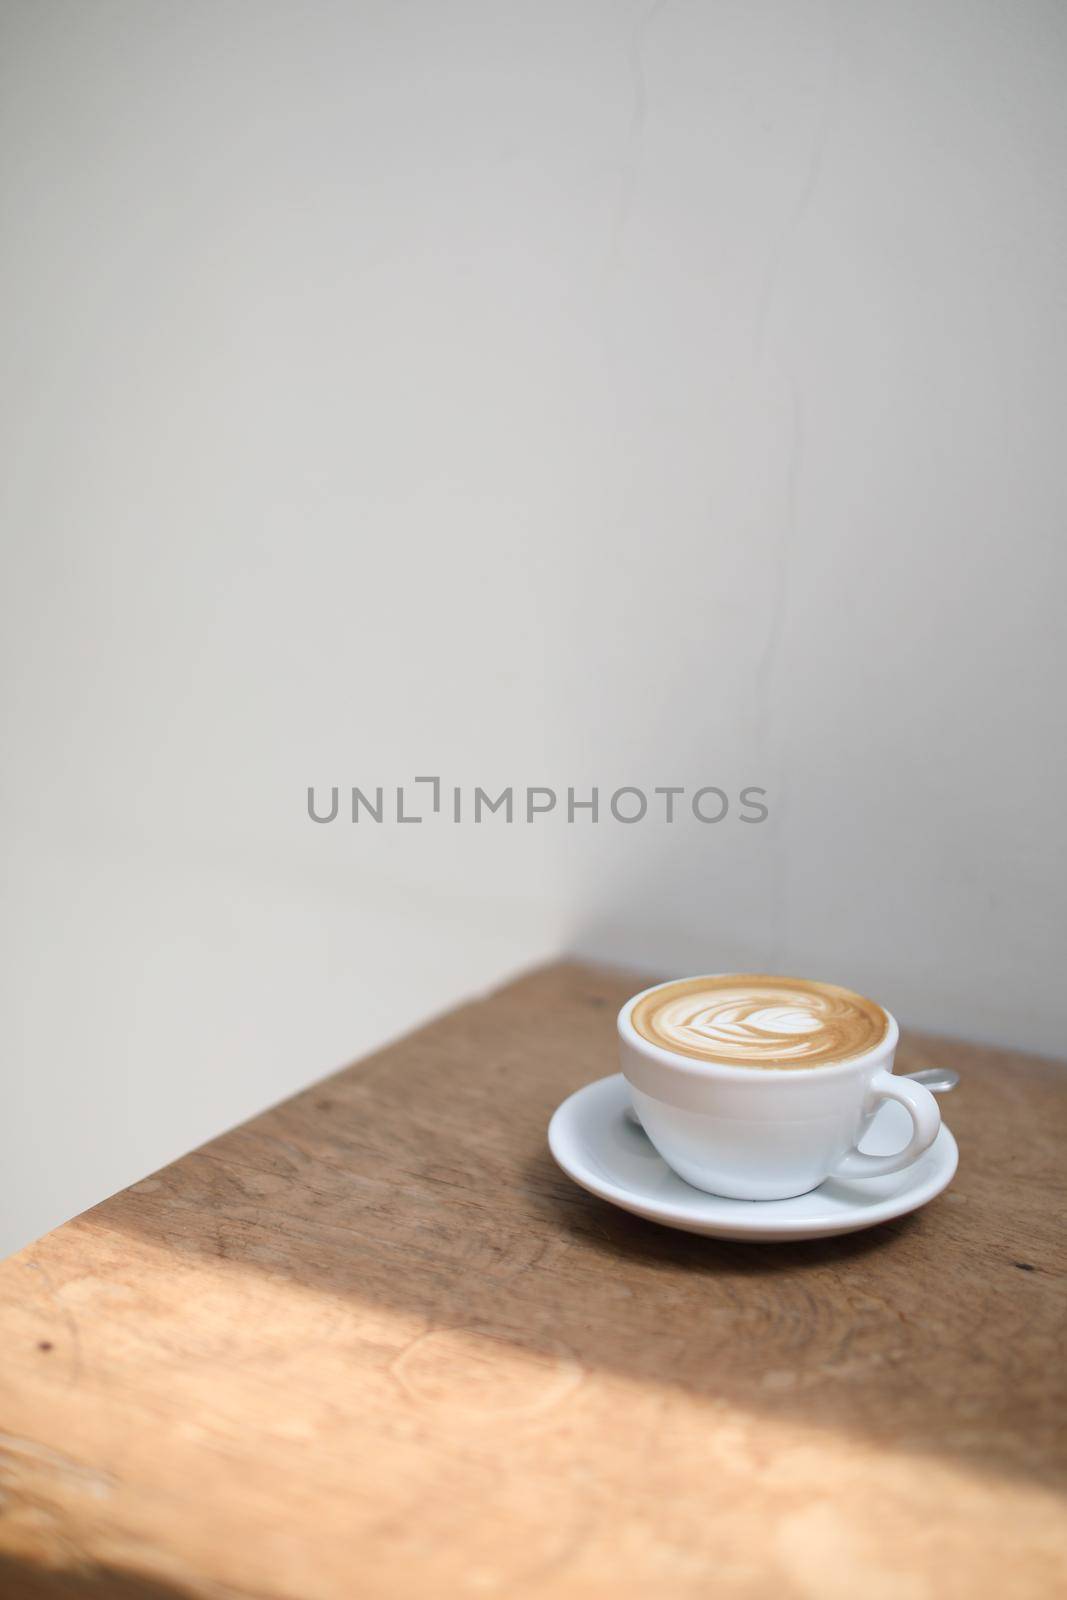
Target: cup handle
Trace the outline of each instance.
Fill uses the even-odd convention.
[[[872,1076],[869,1089],[872,1098],[896,1100],[907,1109],[913,1124],[912,1138],[905,1148],[896,1153],[884,1156],[869,1155],[853,1147],[832,1170],[831,1176],[846,1178],[871,1178],[898,1172],[911,1164],[932,1144],[938,1133],[941,1121],[938,1103],[933,1094],[921,1084],[905,1076],[897,1076],[883,1067]]]

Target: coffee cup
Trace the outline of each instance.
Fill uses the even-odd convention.
[[[618,1013],[621,1065],[639,1121],[662,1158],[685,1182],[714,1195],[751,1200],[787,1199],[808,1192],[830,1178],[871,1179],[898,1172],[913,1163],[935,1141],[941,1122],[936,1098],[918,1082],[892,1072],[899,1031],[895,1019],[876,1002],[834,985],[761,974],[721,974],[659,984],[632,997]],[[900,1152],[876,1157],[857,1148],[881,1105],[889,1099],[901,1103],[912,1121],[912,1138]]]

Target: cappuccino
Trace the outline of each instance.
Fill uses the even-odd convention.
[[[634,1030],[653,1045],[694,1059],[728,1065],[770,1069],[797,1069],[824,1066],[855,1058],[875,1048],[886,1036],[889,1018],[880,1006],[859,994],[831,984],[792,978],[745,974],[688,979],[651,990],[634,1005],[630,1019]]]

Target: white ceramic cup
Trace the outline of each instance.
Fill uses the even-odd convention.
[[[723,1197],[757,1200],[787,1199],[808,1192],[832,1176],[853,1179],[890,1175],[910,1165],[934,1142],[941,1124],[936,1098],[918,1082],[892,1074],[899,1029],[889,1012],[886,1036],[870,1051],[842,1062],[803,1068],[749,1067],[696,1059],[654,1044],[637,1032],[630,1019],[634,1004],[656,989],[674,987],[675,980],[633,996],[621,1009],[618,1019],[622,1071],[629,1085],[636,1114],[655,1148],[680,1177],[695,1187]],[[901,1152],[875,1157],[857,1149],[880,1105],[888,1098],[902,1103],[911,1118],[914,1136]]]

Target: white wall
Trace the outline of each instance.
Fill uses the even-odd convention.
[[[3,1245],[10,1248],[201,1139],[518,966],[566,947],[663,971],[763,966],[835,978],[870,990],[913,1023],[1063,1054],[1064,510],[1067,12],[1053,3],[607,3],[281,4],[263,0],[4,0],[0,145],[5,212],[3,728]],[[392,784],[434,771],[461,785],[761,784],[769,790],[768,823],[391,827],[313,826],[304,812],[307,784]]]

